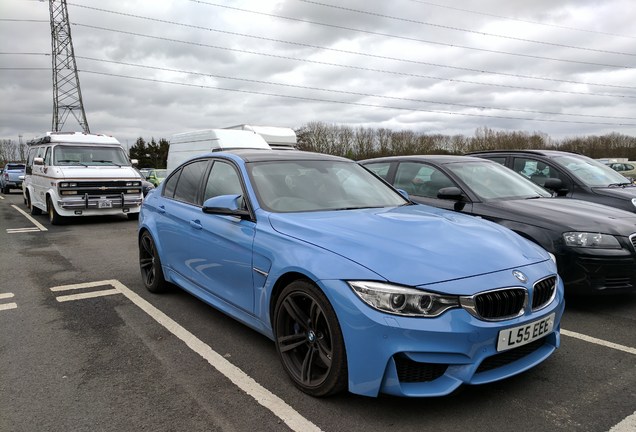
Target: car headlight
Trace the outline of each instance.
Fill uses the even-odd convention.
[[[621,247],[618,241],[614,236],[600,233],[580,232],[567,232],[562,235],[566,245],[572,247],[594,248],[605,249],[620,249]]]
[[[448,309],[459,307],[459,296],[446,295],[410,288],[380,282],[364,281],[349,281],[348,283],[355,293],[368,305],[380,311],[397,315],[417,317],[435,317],[440,315]]]

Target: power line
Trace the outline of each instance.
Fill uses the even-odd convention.
[[[608,64],[591,62],[580,61],[518,53],[504,51],[492,50],[461,45],[428,40],[371,31],[332,24],[318,22],[304,19],[290,17],[258,11],[241,8],[198,0],[186,0],[188,1],[204,5],[228,9],[287,20],[338,29],[384,37],[438,45],[454,48],[460,48],[470,50],[528,58],[593,66],[598,66],[621,69],[632,69],[633,66]],[[79,7],[84,7],[81,5],[75,5]]]
[[[225,47],[221,46],[181,40],[158,36],[144,34],[78,23],[72,25],[93,29],[112,32],[184,44],[189,45],[248,54],[268,57],[336,67],[371,72],[381,73],[393,75],[427,79],[450,82],[511,89],[565,94],[632,99],[636,99],[636,96],[601,93],[595,93],[548,89],[509,85],[494,83],[486,83],[477,81],[449,78],[394,71],[328,62],[300,58],[256,51]]]
[[[585,122],[581,121],[527,118],[467,113],[456,112],[403,107],[344,101],[316,98],[304,96],[295,96],[249,90],[227,88],[200,84],[184,83],[173,81],[155,79],[144,77],[136,77],[118,74],[81,69],[79,70],[85,73],[131,79],[136,80],[198,88],[213,89],[223,91],[242,93],[307,101],[333,103],[338,104],[388,109],[416,112],[421,112],[460,116],[470,117],[491,118],[513,120],[519,120],[537,122],[575,124],[592,125],[617,126],[636,126],[636,123]]]
[[[425,4],[430,6],[452,10],[501,19],[549,27],[575,31],[623,38],[636,39],[636,36],[623,35],[621,34],[584,29],[573,27],[554,24],[550,24],[542,22],[515,18],[489,13],[439,4],[421,0],[406,0],[416,3]]]
[[[205,77],[222,79],[290,88],[359,96],[401,101],[454,106],[468,108],[474,108],[482,110],[492,110],[512,112],[519,112],[533,114],[596,118],[632,120],[636,120],[636,118],[630,117],[597,115],[589,114],[555,112],[495,107],[483,105],[476,105],[421,99],[381,95],[367,93],[308,86],[245,78],[177,69],[111,60],[82,56],[76,56],[76,58],[97,62],[142,68],[146,69]],[[36,70],[45,68],[0,68],[3,70]],[[34,53],[8,53],[0,52],[0,55],[13,54],[17,55]]]
[[[479,31],[444,25],[400,17],[393,16],[341,6],[319,2],[312,0],[297,0],[297,1],[350,12],[388,19],[428,26],[437,28],[487,36],[505,39],[551,46],[579,50],[628,56],[632,56],[636,57],[636,53],[629,53],[589,48],[536,40],[503,35]]]
[[[580,84],[597,86],[609,88],[626,89],[636,89],[635,87],[570,80],[541,77],[518,74],[499,72],[463,67],[447,65],[416,60],[385,56],[356,51],[332,48],[310,44],[290,41],[223,30],[213,28],[181,23],[173,21],[160,19],[134,14],[81,5],[76,5],[84,8],[97,11],[155,22],[208,31],[279,43],[346,54],[350,54],[385,60],[445,68],[450,69],[509,77],[570,84]]]

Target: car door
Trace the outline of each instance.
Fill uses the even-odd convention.
[[[410,162],[400,162],[395,173],[396,184],[400,178],[400,183],[404,186],[408,186],[410,190],[409,197],[415,202],[449,210],[466,212],[470,214],[472,210],[472,201],[471,203],[465,193],[463,199],[459,201],[452,199],[442,199],[437,197],[440,189],[451,187],[456,187],[463,191],[459,185],[453,180],[440,168],[430,164],[422,162],[408,161]]]
[[[230,162],[217,159],[204,159],[185,165],[167,180],[163,192],[166,197],[161,220],[157,228],[162,233],[165,264],[169,264],[182,286],[192,284],[194,289],[203,291],[249,312],[253,311],[254,302],[252,272],[252,250],[256,223],[230,216],[207,214],[202,212],[202,202],[215,196],[233,194],[244,196],[242,181],[236,168]]]
[[[252,312],[254,308],[254,298],[252,261],[253,247],[256,225],[253,220],[247,220],[232,216],[207,214],[201,213],[190,224],[198,233],[196,241],[201,244],[200,250],[191,257],[198,279],[205,288],[213,294],[246,311]],[[241,195],[240,201],[243,208],[247,210],[248,204],[244,198],[246,194],[239,170],[231,162],[218,159],[214,161],[203,187],[202,202],[210,198],[223,195]]]
[[[560,179],[562,182],[562,194],[572,198],[575,192],[579,191],[580,188],[576,187],[571,177],[556,165],[548,160],[543,160],[535,158],[531,156],[514,156],[512,159],[512,169],[537,184],[543,187],[547,179],[552,178]]]

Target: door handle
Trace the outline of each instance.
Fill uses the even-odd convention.
[[[188,223],[190,223],[190,226],[196,229],[200,230],[203,228],[199,220],[192,220]]]
[[[166,206],[160,205],[158,208],[158,212],[162,214],[166,212],[165,207]]]

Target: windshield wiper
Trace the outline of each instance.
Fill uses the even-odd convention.
[[[527,199],[538,199],[543,198],[545,197],[538,195],[534,195],[536,196],[531,196],[524,198]]]
[[[81,165],[86,167],[87,165],[83,163],[78,160],[73,160],[68,159],[64,160],[57,160],[56,163],[72,163]]]
[[[120,167],[122,166],[110,160],[94,160],[91,162],[103,163],[107,163],[116,166]]]
[[[624,183],[613,183],[608,185],[607,187],[623,187],[633,185],[633,183],[626,182]]]

